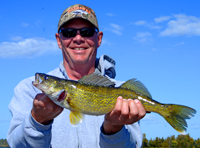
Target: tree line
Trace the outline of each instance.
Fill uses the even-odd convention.
[[[164,147],[171,148],[200,148],[200,138],[199,138],[195,140],[191,137],[190,136],[189,134],[185,135],[178,135],[176,138],[174,135],[170,137],[164,138],[166,139],[157,137],[154,139],[147,140],[146,135],[144,132],[143,136],[143,139],[142,148],[162,148],[160,147],[166,148]],[[0,147],[9,147],[9,146],[6,139],[0,139]]]
[[[9,146],[6,139],[0,139],[0,147],[9,147]]]
[[[200,138],[199,138],[195,140],[191,137],[190,136],[189,134],[185,135],[178,135],[176,138],[174,135],[170,137],[168,137],[164,139],[165,138],[160,138],[156,137],[154,140],[150,139],[151,140],[146,139],[146,134],[143,134],[143,139],[142,148],[155,148],[155,147],[159,148],[163,147],[172,148],[200,148]]]

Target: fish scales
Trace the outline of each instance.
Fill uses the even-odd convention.
[[[145,86],[139,81],[135,79],[131,79],[122,84],[121,86],[116,88],[112,87],[114,83],[107,78],[108,77],[103,77],[96,74],[92,74],[85,76],[78,81],[74,81],[62,79],[52,76],[40,73],[36,73],[35,80],[33,83],[33,85],[42,91],[55,103],[60,106],[70,110],[71,111],[69,119],[72,124],[77,124],[81,122],[85,114],[94,115],[101,115],[106,114],[113,110],[116,104],[117,97],[121,96],[125,99],[136,99],[140,100],[146,111],[153,112],[160,114],[174,129],[183,134],[185,133],[187,126],[186,119],[193,117],[196,112],[194,109],[186,106],[173,104],[163,104],[156,101],[152,99],[151,95]]]
[[[115,106],[116,102],[116,98],[120,95],[125,94],[130,94],[128,95],[123,95],[123,97],[128,98],[133,98],[132,92],[131,94],[130,91],[121,89],[115,89],[111,87],[95,86],[89,86],[85,87],[85,85],[82,85],[77,83],[73,85],[77,87],[76,88],[68,90],[68,92],[72,99],[70,99],[69,104],[72,106],[77,106],[75,107],[74,107],[76,111],[80,111],[84,113],[90,114],[101,115],[110,112]]]

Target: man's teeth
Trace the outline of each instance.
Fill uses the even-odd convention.
[[[86,48],[74,48],[74,50],[84,50]]]

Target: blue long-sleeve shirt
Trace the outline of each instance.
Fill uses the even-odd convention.
[[[31,114],[31,110],[33,105],[33,101],[36,95],[42,92],[31,84],[34,80],[34,76],[29,78],[25,79],[18,84],[14,90],[14,95],[9,105],[9,109],[12,113],[12,117],[9,130],[7,137],[7,141],[12,148],[73,148],[112,148],[110,147],[119,148],[131,148],[135,147],[139,148],[142,144],[142,134],[138,122],[131,125],[126,125],[118,132],[112,135],[107,135],[103,134],[102,129],[102,124],[104,120],[104,116],[97,116],[85,115],[84,121],[76,126],[72,125],[69,120],[69,115],[70,111],[66,109],[58,116],[48,125],[43,125],[34,120]],[[95,72],[100,73],[103,75],[105,74],[113,78],[115,77],[115,62],[109,57],[104,55],[97,61]],[[48,73],[48,74],[67,79],[68,77],[62,62],[61,62],[60,66],[54,70]],[[116,81],[115,79],[116,86],[119,86],[124,82]]]

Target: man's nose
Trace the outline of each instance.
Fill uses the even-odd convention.
[[[78,42],[76,43],[80,43],[84,42],[84,37],[82,37],[79,30],[77,30],[77,34],[76,35],[73,39],[73,41]]]

